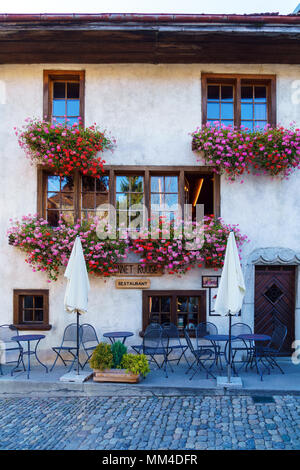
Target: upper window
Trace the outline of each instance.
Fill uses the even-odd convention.
[[[208,123],[212,124],[217,123],[227,125],[244,126],[251,130],[259,128],[264,128],[266,124],[276,125],[276,111],[275,104],[276,100],[275,83],[275,77],[271,76],[221,75],[213,75],[203,74],[202,79],[202,116],[203,124]]]
[[[83,122],[84,116],[84,72],[68,71],[44,71],[44,118],[55,122],[64,124],[66,123],[70,126],[79,122],[79,117]]]

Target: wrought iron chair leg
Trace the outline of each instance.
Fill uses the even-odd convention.
[[[61,349],[60,347],[59,351],[55,351],[57,350],[53,348],[53,350],[56,354],[56,357],[54,362],[50,369],[50,373],[52,371],[55,366],[59,356],[62,361],[65,367],[66,367],[67,364],[66,363],[60,354],[61,350]]]

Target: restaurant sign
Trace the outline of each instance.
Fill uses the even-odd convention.
[[[117,265],[118,271],[114,274],[117,276],[148,276],[146,277],[153,276],[162,276],[163,272],[163,269],[159,268],[155,264],[151,264],[143,265],[139,263],[120,263]]]
[[[119,279],[115,281],[115,287],[118,289],[146,289],[150,288],[151,283],[149,279]]]

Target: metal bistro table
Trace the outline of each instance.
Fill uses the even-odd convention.
[[[43,364],[40,360],[37,355],[37,347],[41,339],[45,338],[45,335],[20,335],[16,336],[13,336],[11,339],[17,342],[21,348],[20,342],[27,342],[27,351],[24,351],[23,347],[22,349],[22,354],[21,352],[22,360],[24,355],[28,355],[27,370],[27,377],[29,380],[30,374],[30,355],[34,355],[36,359],[46,370],[47,373],[49,371],[48,370],[47,366]],[[34,350],[30,350],[30,342],[33,341],[37,341]],[[13,372],[17,369],[18,365],[12,369],[11,374],[13,376]]]
[[[263,350],[263,343],[272,339],[269,335],[257,334],[242,334],[237,337],[244,341],[249,341],[252,348],[253,354],[250,355],[246,363],[246,371],[250,362],[250,364],[254,361],[258,375],[259,373],[262,382],[263,372],[260,366],[261,363],[267,370],[270,374],[270,368],[263,362],[264,357]]]
[[[135,334],[131,332],[123,331],[125,332],[111,332],[105,333],[102,335],[106,338],[110,338],[109,339],[112,344],[116,342],[118,340],[122,338],[123,338],[122,343],[123,344],[124,344],[127,338],[132,336]]]
[[[203,337],[204,339],[209,340],[212,344],[214,348],[216,357],[216,364],[218,367],[218,359],[220,359],[220,362],[221,370],[223,369],[222,366],[221,356],[224,356],[226,363],[228,363],[228,359],[227,361],[225,350],[226,352],[226,346],[229,340],[229,335],[220,334],[217,334],[213,335],[207,335]],[[220,346],[216,344],[219,342],[224,342],[226,343],[223,351],[221,351]],[[237,338],[236,336],[231,336],[231,340],[233,340]]]

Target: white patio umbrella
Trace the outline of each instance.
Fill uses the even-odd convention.
[[[221,277],[216,300],[215,305],[215,311],[219,313],[223,316],[229,316],[229,353],[228,376],[228,383],[230,383],[231,377],[231,317],[239,313],[241,309],[245,292],[245,284],[238,253],[234,232],[230,232],[227,242],[224,264]]]
[[[77,374],[79,374],[79,315],[87,312],[88,306],[88,294],[90,287],[87,270],[82,247],[81,241],[79,236],[77,236],[74,244],[72,250],[64,275],[68,280],[64,301],[64,308],[69,313],[77,313],[77,351],[76,355],[77,361]]]

